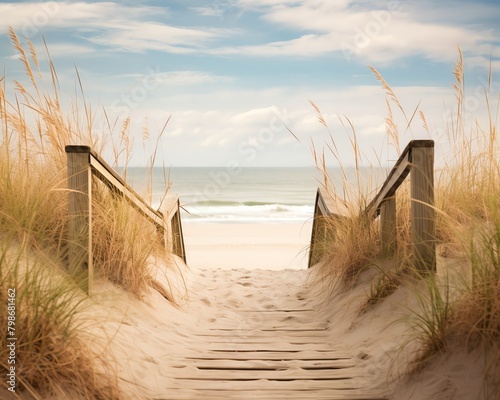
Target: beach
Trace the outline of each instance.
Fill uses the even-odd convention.
[[[209,268],[236,269],[240,268],[277,270],[284,269],[307,269],[308,257],[308,249],[311,235],[312,221],[306,221],[302,223],[247,223],[243,224],[227,223],[200,223],[190,222],[182,224],[187,257],[189,266],[193,268]]]

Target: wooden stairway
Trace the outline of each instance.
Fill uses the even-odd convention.
[[[191,348],[188,343],[176,360],[170,376],[169,399],[264,399],[268,400],[291,399],[325,399],[338,400],[384,399],[383,395],[376,397],[363,378],[363,368],[359,367],[361,360],[348,352],[343,351],[340,343],[332,343],[327,330],[327,322],[318,318],[315,310],[298,301],[295,306],[284,308],[279,305],[261,309],[231,309],[234,314],[230,321],[207,317],[201,332],[191,332],[191,339],[198,345]],[[199,350],[199,342],[204,342],[203,351]],[[227,315],[227,310],[219,310],[220,315]]]

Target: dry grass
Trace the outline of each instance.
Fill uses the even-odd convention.
[[[15,289],[15,306],[16,310],[15,329],[15,364],[8,364],[10,349],[6,346],[13,343],[3,334],[0,340],[0,365],[7,370],[14,365],[17,379],[16,393],[21,399],[28,393],[36,398],[52,395],[63,399],[70,389],[77,398],[94,399],[116,399],[123,398],[113,377],[115,373],[109,361],[94,352],[93,347],[79,338],[78,332],[79,328],[74,321],[74,316],[85,307],[86,298],[46,255],[29,249],[29,245],[3,235],[0,241],[0,297],[3,304],[7,304],[8,289]],[[1,313],[0,324],[7,328],[7,313]],[[0,388],[8,388],[4,378]]]
[[[330,286],[333,289],[337,283],[341,283],[348,288],[356,284],[359,276],[366,268],[372,264],[375,259],[379,254],[379,230],[376,221],[370,221],[363,217],[357,215],[341,221],[329,219],[328,224],[332,225],[327,229],[335,230],[334,239],[329,243],[328,254],[325,258],[324,268],[315,272],[323,280],[330,280]],[[335,264],[335,268],[332,272],[331,265]],[[328,279],[329,276],[335,280]]]
[[[317,114],[319,122],[327,129],[327,139],[319,151],[317,145],[313,142],[311,146],[311,150],[316,168],[320,173],[322,177],[320,184],[324,192],[333,202],[335,206],[334,216],[324,216],[323,221],[326,231],[326,240],[322,243],[317,243],[317,248],[323,256],[323,261],[314,270],[314,280],[329,290],[330,294],[339,283],[347,288],[355,284],[358,277],[379,253],[379,246],[380,236],[376,221],[367,218],[363,213],[370,199],[370,195],[373,191],[375,175],[381,171],[373,166],[368,170],[362,167],[363,157],[353,123],[346,117],[338,119],[349,134],[354,164],[354,168],[347,168],[342,165],[340,154],[333,135],[319,107],[315,103],[310,102]],[[339,165],[341,185],[336,184],[328,169],[328,161],[331,155]]]
[[[379,302],[396,291],[401,284],[412,287],[419,304],[410,321],[413,338],[421,342],[421,351],[416,360],[423,366],[426,360],[447,350],[452,343],[469,348],[485,347],[497,353],[496,360],[500,359],[498,347],[500,336],[500,233],[500,145],[496,124],[498,108],[490,105],[489,88],[485,88],[483,101],[489,115],[489,124],[483,128],[478,121],[471,121],[464,111],[465,96],[463,59],[460,51],[454,71],[456,82],[453,86],[457,98],[456,112],[447,125],[446,136],[439,139],[447,142],[450,151],[437,169],[435,182],[436,236],[439,256],[457,259],[457,272],[451,269],[441,271],[439,276],[420,277],[411,265],[410,197],[408,187],[403,185],[397,192],[397,249],[388,268],[378,267],[379,273],[374,279],[364,309]],[[345,196],[349,184],[343,183],[344,190],[329,193],[347,211],[346,218],[330,220],[330,230],[334,237],[325,248],[329,249],[315,272],[325,286],[331,290],[338,282],[352,286],[361,272],[371,266],[381,265],[377,222],[364,220],[359,216],[372,192],[361,187],[357,196]],[[429,131],[425,114],[417,108],[411,114],[405,112],[395,92],[379,73],[371,68],[387,94],[388,117],[386,121],[389,144],[400,151],[401,134],[393,110],[399,111],[406,125],[404,132],[411,130],[411,125],[419,119],[424,131]],[[318,168],[323,174],[323,186],[334,187],[328,174],[326,155],[318,153],[313,144],[313,156]],[[339,160],[337,149],[329,131],[325,145],[334,159]],[[358,171],[360,147],[353,130],[351,136]],[[458,265],[468,263],[469,274],[458,273]],[[317,105],[313,105],[323,126],[328,127]],[[459,275],[458,284],[450,280],[450,275]]]
[[[74,104],[63,107],[56,72],[49,56],[49,82],[44,81],[34,46],[28,41],[29,52],[25,50],[15,32],[11,29],[10,38],[24,68],[28,83],[24,85],[15,81],[10,88],[6,75],[0,79],[0,233],[0,295],[3,302],[9,287],[16,288],[18,307],[16,325],[19,331],[17,346],[18,393],[20,397],[30,394],[36,398],[47,396],[105,399],[125,398],[125,394],[119,392],[115,376],[104,356],[95,357],[83,338],[85,331],[74,320],[87,298],[66,274],[67,256],[67,203],[65,146],[71,144],[89,145],[99,154],[107,144],[93,135],[94,114],[84,100],[83,91],[80,86],[82,100],[75,99]],[[94,219],[93,235],[95,259],[94,264],[96,275],[111,280],[140,299],[151,288],[162,291],[164,297],[172,298],[171,294],[151,278],[150,264],[161,244],[158,233],[144,218],[121,201],[113,198],[106,186],[95,183]],[[117,163],[120,158],[128,159],[131,146],[127,136],[127,121],[119,133],[118,145],[112,144]],[[5,337],[1,335],[0,364],[5,367]],[[0,317],[0,325],[7,326],[4,312]],[[7,388],[6,379],[1,380],[0,389]],[[109,137],[114,137],[111,128],[120,125],[115,122],[110,128]]]
[[[457,116],[449,125],[454,129],[448,132],[449,141],[456,144],[452,149],[452,156],[443,169],[437,183],[437,206],[439,210],[438,229],[438,240],[445,249],[444,256],[459,258],[468,262],[469,273],[463,275],[457,284],[450,288],[448,278],[454,271],[443,271],[442,283],[436,285],[432,277],[427,283],[431,308],[423,306],[419,316],[424,324],[436,328],[436,335],[420,330],[421,337],[426,344],[423,349],[421,359],[426,359],[435,355],[437,351],[445,349],[452,343],[473,348],[485,346],[498,352],[497,344],[500,337],[500,252],[500,217],[498,200],[500,196],[500,143],[495,122],[496,117],[490,109],[487,87],[484,94],[490,118],[490,125],[484,129],[475,120],[468,129],[467,122],[461,110],[465,92],[462,54],[460,53],[454,72],[456,78]],[[454,295],[450,296],[452,290]]]
[[[151,254],[161,254],[165,252],[162,235],[152,223],[135,209],[124,199],[113,195],[101,187],[101,190],[95,190],[93,198],[93,255],[97,274],[111,281],[140,298],[151,286],[153,280],[150,273]]]

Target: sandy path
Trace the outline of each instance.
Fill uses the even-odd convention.
[[[189,284],[190,300],[183,308],[191,316],[193,324],[178,323],[176,331],[183,338],[182,345],[171,349],[169,367],[161,369],[161,399],[313,399],[374,399],[361,386],[359,360],[350,352],[342,349],[342,344],[333,342],[327,329],[328,322],[323,315],[319,315],[316,307],[317,299],[310,297],[304,285],[307,279],[307,270],[236,270],[207,269],[191,271],[192,280]]]
[[[281,270],[285,268],[290,269],[302,269],[307,268],[308,256],[308,247],[311,238],[312,222],[302,223],[284,223],[268,224],[248,223],[244,224],[188,223],[183,224],[183,233],[189,265],[193,268],[232,269],[266,269]]]

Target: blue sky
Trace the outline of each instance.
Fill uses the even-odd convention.
[[[208,2],[190,1],[54,2],[0,1],[0,56],[9,81],[22,78],[22,67],[8,39],[7,26],[12,26],[20,36],[30,36],[43,60],[43,36],[46,40],[68,105],[74,95],[77,66],[87,98],[95,111],[94,132],[106,138],[112,136],[103,122],[103,107],[112,121],[131,117],[131,135],[134,139],[132,165],[145,164],[164,123],[172,116],[161,140],[160,156],[167,166],[224,166],[229,163],[247,166],[299,166],[311,164],[310,139],[320,148],[329,131],[319,123],[310,99],[322,110],[345,164],[352,163],[351,132],[338,120],[347,117],[353,124],[367,162],[380,158],[383,164],[397,157],[387,144],[385,121],[387,110],[384,91],[368,66],[374,66],[393,87],[409,115],[418,104],[427,117],[428,133],[417,118],[406,133],[404,119],[394,110],[402,135],[402,145],[414,138],[432,138],[440,142],[453,105],[453,66],[458,57],[457,45],[461,47],[465,60],[470,114],[482,119],[485,115],[482,95],[491,59],[493,75],[492,97],[497,96],[500,88],[500,8],[496,1],[446,0],[442,1],[392,0],[377,1],[323,0],[216,0]],[[143,127],[148,124],[151,140],[143,145]],[[284,123],[301,139],[299,144],[280,123]]]

